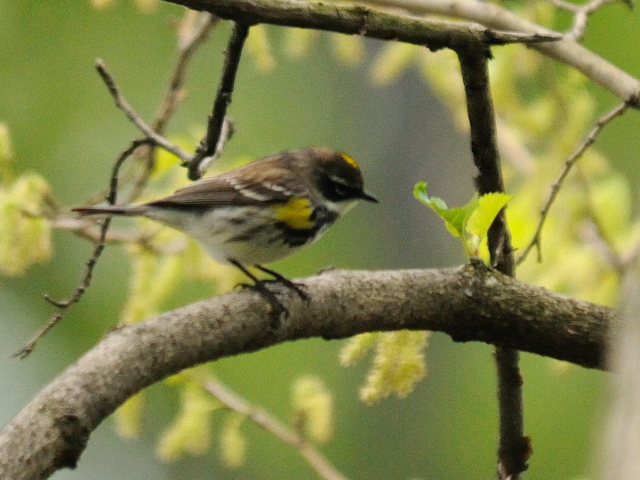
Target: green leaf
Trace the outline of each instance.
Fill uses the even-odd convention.
[[[421,182],[414,187],[414,195],[417,199],[436,212],[445,222],[446,227],[451,234],[456,237],[463,238],[465,234],[467,221],[477,206],[477,197],[474,197],[467,205],[460,207],[449,208],[444,200],[437,197],[429,197],[426,192],[427,183]]]
[[[498,192],[486,194],[480,197],[477,202],[477,206],[471,214],[468,220],[467,226],[467,230],[470,234],[475,235],[480,239],[484,238],[497,215],[513,196]]]
[[[414,188],[414,197],[433,210],[442,218],[447,222],[447,216],[451,219],[455,221],[454,216],[449,213],[449,209],[445,201],[437,197],[429,197],[426,192],[427,184],[424,182],[419,182]],[[455,236],[460,236],[453,232],[451,233]]]
[[[447,229],[456,237],[464,238],[467,230],[467,224],[470,217],[477,207],[477,198],[476,196],[466,205],[462,207],[454,207],[449,210],[442,213],[441,217],[445,220]]]
[[[445,226],[452,235],[461,239],[466,252],[470,256],[477,255],[481,240],[485,237],[490,226],[497,215],[511,197],[503,193],[492,193],[479,197],[475,195],[465,206],[448,208],[444,200],[436,197],[428,197],[427,192],[427,186],[426,182],[419,182],[414,188],[414,195],[417,199],[437,213],[445,222]]]

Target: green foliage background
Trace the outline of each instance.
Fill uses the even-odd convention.
[[[345,150],[360,162],[369,188],[382,201],[378,206],[362,205],[335,226],[321,242],[274,267],[290,276],[307,276],[326,266],[369,269],[448,266],[464,262],[462,252],[438,221],[411,197],[415,182],[428,179],[430,191],[455,206],[465,203],[473,194],[471,161],[466,138],[456,130],[447,111],[435,100],[415,67],[406,70],[388,86],[373,86],[369,62],[384,44],[367,40],[364,62],[352,67],[336,61],[329,35],[320,35],[305,57],[295,60],[282,55],[283,29],[268,29],[277,63],[271,73],[261,73],[250,56],[244,56],[230,112],[239,129],[227,148],[223,162],[311,145],[326,145]],[[175,39],[169,24],[183,13],[179,7],[162,4],[148,16],[125,0],[98,12],[87,2],[19,2],[0,0],[0,120],[10,127],[17,172],[37,171],[46,178],[62,205],[77,205],[106,185],[112,161],[138,133],[117,109],[92,66],[96,57],[102,57],[128,100],[145,119],[153,117],[175,59]],[[300,374],[318,374],[335,396],[335,435],[321,450],[349,479],[425,479],[492,478],[497,440],[495,382],[491,347],[481,344],[455,344],[445,335],[434,334],[427,352],[429,374],[406,400],[388,399],[370,407],[358,402],[358,391],[366,374],[366,365],[346,369],[338,365],[340,343],[315,340],[285,344],[264,351],[216,362],[215,374],[252,402],[264,407],[286,422],[291,421],[290,386]],[[109,247],[100,261],[91,290],[26,361],[7,358],[50,316],[51,309],[40,297],[44,293],[63,298],[75,288],[93,246],[65,231],[55,231],[53,257],[47,263],[34,265],[22,277],[0,278],[0,424],[9,420],[43,385],[99,340],[104,332],[116,325],[127,294],[129,262],[121,247]],[[178,388],[161,384],[149,389],[141,440],[118,439],[109,420],[95,432],[77,470],[55,473],[54,479],[179,479],[186,478],[301,479],[315,476],[297,454],[248,422],[241,427],[249,438],[247,463],[235,471],[224,468],[219,460],[217,442],[224,418],[213,413],[213,445],[206,455],[163,464],[154,455],[155,442],[177,410]],[[527,353],[523,357],[526,433],[533,438],[534,455],[526,479],[575,479],[590,475],[602,420],[604,374],[565,366]],[[212,39],[197,55],[187,80],[188,94],[170,127],[169,134],[197,138],[212,104],[229,26],[218,27]],[[615,4],[593,15],[585,43],[636,76],[640,76],[640,43],[635,39],[640,17]],[[601,148],[638,191],[639,120],[632,111],[602,134]],[[164,307],[173,307],[214,294],[214,286],[199,280],[171,293]],[[593,86],[601,110],[613,104],[612,96]]]

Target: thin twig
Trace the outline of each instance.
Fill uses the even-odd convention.
[[[214,396],[228,408],[249,418],[255,423],[298,451],[324,480],[346,480],[348,479],[335,469],[322,454],[315,449],[301,436],[293,432],[269,414],[266,410],[254,407],[249,402],[238,395],[216,379],[209,377],[202,385],[210,394]]]
[[[159,231],[162,227],[158,224],[156,229],[142,231],[134,230],[121,230],[110,228],[104,240],[104,244],[136,244],[142,247],[147,251],[159,254],[178,254],[183,252],[187,247],[187,242],[185,236],[171,241],[164,241],[160,244],[153,241]],[[95,221],[82,218],[76,218],[72,217],[67,214],[62,214],[54,217],[49,220],[52,227],[71,232],[82,238],[95,242],[98,242],[101,236],[101,228],[97,226]]]
[[[624,273],[624,262],[604,233],[602,226],[595,216],[591,215],[590,221],[585,221],[581,232],[581,236],[584,241],[595,249],[599,257],[604,260],[620,274]]]
[[[135,140],[127,150],[118,158],[113,167],[107,199],[108,203],[115,204],[118,187],[118,179],[119,171],[124,161],[140,147],[144,145],[150,146],[157,145],[174,154],[184,162],[188,162],[192,157],[178,146],[171,143],[154,130],[162,131],[178,99],[177,93],[184,77],[186,66],[193,53],[206,37],[213,22],[213,15],[207,14],[205,20],[201,23],[191,39],[183,45],[177,66],[174,72],[169,90],[153,128],[149,127],[122,96],[113,78],[107,70],[104,62],[100,58],[96,62],[96,68],[109,90],[117,105],[134,124],[146,135],[145,139]],[[94,268],[107,242],[107,233],[111,220],[108,216],[103,222],[97,237],[95,249],[86,264],[86,269],[84,277],[74,292],[69,298],[62,300],[56,300],[47,294],[43,298],[59,309],[40,330],[32,337],[23,348],[13,355],[23,359],[30,354],[39,340],[58,323],[62,320],[65,311],[73,304],[79,301],[91,282]],[[138,179],[137,183],[144,184],[144,180]],[[143,177],[149,177],[147,172]]]
[[[159,135],[164,136],[165,129],[178,104],[185,96],[182,87],[184,83],[190,62],[198,48],[204,44],[214,26],[219,22],[219,18],[207,12],[198,12],[191,10],[187,10],[178,27],[178,57],[170,78],[168,86],[157,113],[151,124],[151,129]],[[139,155],[144,163],[144,168],[134,177],[131,189],[127,194],[126,204],[138,198],[148,181],[155,164],[155,149],[152,145]]]
[[[97,228],[95,220],[90,220],[86,218],[80,218],[74,217],[68,214],[59,214],[49,219],[50,224],[54,228],[71,232],[82,238],[95,242],[99,241],[101,228]],[[148,232],[141,232],[128,229],[119,230],[110,228],[104,240],[106,244],[123,244],[139,243],[148,246],[153,234]]]
[[[12,355],[16,357],[23,359],[31,353],[40,339],[58,323],[62,320],[67,309],[72,305],[79,301],[91,283],[93,271],[102,252],[104,250],[107,233],[111,221],[111,217],[106,217],[102,223],[99,236],[92,254],[86,263],[86,268],[85,273],[80,283],[71,296],[63,300],[56,300],[45,294],[44,298],[50,303],[58,308],[58,312],[51,316],[47,323],[19,350]],[[110,204],[115,204],[117,193],[117,189],[118,183],[117,179],[120,168],[124,161],[138,148],[142,145],[150,143],[150,139],[134,140],[131,145],[121,154],[114,164],[110,181],[110,187],[107,199]]]
[[[476,187],[480,195],[492,192],[504,192],[504,186],[497,143],[495,115],[491,95],[488,70],[489,47],[479,43],[476,47],[457,51],[466,95],[471,137],[471,147],[475,164],[477,168]],[[531,452],[530,439],[524,435],[524,419],[522,393],[522,378],[519,366],[519,351],[497,344],[495,354],[498,383],[499,429],[499,443],[497,472],[499,480],[518,480],[525,469]],[[491,265],[497,270],[509,276],[514,276],[515,269],[510,235],[503,210],[495,219],[488,232],[488,243],[491,259]]]
[[[591,0],[591,1],[581,6],[581,8],[576,11],[573,28],[567,33],[576,40],[581,40],[584,35],[589,15],[594,12],[603,5],[610,4],[617,1],[621,1],[626,4],[629,8],[633,8],[632,0]]]
[[[121,94],[113,78],[106,69],[106,66],[102,59],[96,59],[96,69],[104,81],[108,88],[117,105],[134,124],[155,144],[174,154],[184,162],[190,163],[192,156],[179,147],[157,133],[142,120],[142,119],[128,103]]]
[[[581,186],[585,193],[585,198],[586,216],[589,218],[584,222],[580,233],[584,241],[592,246],[598,252],[599,257],[603,259],[621,275],[624,275],[625,264],[621,256],[617,251],[615,244],[611,240],[592,202],[593,194],[591,183],[585,174],[578,169],[576,173]]]
[[[200,174],[204,174],[215,160],[221,156],[225,145],[232,136],[235,130],[235,123],[230,117],[225,117],[222,126],[220,133],[220,136],[213,154],[203,158],[199,166],[199,170]]]
[[[604,5],[613,3],[619,1],[621,1],[631,8],[633,8],[632,0],[592,0],[584,4],[580,5],[569,2],[565,0],[548,0],[550,3],[558,8],[574,13],[574,20],[573,27],[567,33],[572,39],[579,40],[583,38],[585,31],[589,15]]]
[[[578,5],[565,0],[546,0],[551,4],[556,7],[560,9],[575,13],[579,11],[582,7],[582,5]]]
[[[206,157],[213,156],[222,149],[217,147],[221,141],[223,145],[226,139],[222,134],[228,105],[230,104],[243,47],[250,28],[249,24],[234,21],[232,31],[226,51],[223,72],[214,103],[213,110],[208,122],[207,132],[203,140],[198,147],[192,159],[188,162],[189,178],[195,180],[201,177],[203,172],[201,166],[202,162]]]
[[[195,12],[190,10],[185,13],[186,18],[181,23],[178,43],[179,45],[179,53],[176,64],[171,76],[168,87],[156,117],[152,123],[152,129],[158,134],[163,135],[167,122],[174,112],[175,108],[182,96],[181,91],[186,75],[188,66],[196,51],[207,39],[213,27],[220,19],[211,14],[206,12]],[[192,15],[197,15],[195,21],[189,19]],[[184,28],[186,24],[190,28]]]
[[[541,233],[551,208],[564,182],[572,168],[585,152],[595,141],[601,130],[615,118],[623,114],[630,106],[630,102],[623,102],[597,120],[595,127],[591,130],[587,136],[570,157],[565,161],[564,166],[560,174],[551,186],[551,191],[540,213],[540,218],[534,234],[531,240],[518,257],[516,263],[518,265],[524,261],[534,246],[538,249],[538,261],[542,261],[541,254]]]
[[[381,5],[387,8],[398,8],[420,16],[442,15],[446,18],[455,18],[479,24],[485,27],[505,31],[548,33],[549,29],[521,17],[498,3],[462,0],[367,0],[368,5]],[[623,100],[633,98],[632,108],[640,108],[640,81],[636,78],[577,42],[567,35],[561,41],[536,43],[529,46],[544,55],[576,69],[597,84],[610,91]],[[205,9],[214,13],[229,8],[224,4],[230,2],[239,10],[255,5],[260,0],[209,0],[205,2],[198,0],[198,5],[207,4]],[[298,0],[295,4],[307,11],[307,17],[313,20],[317,18],[314,10],[313,15],[309,13],[312,9],[306,1]],[[188,4],[196,0],[165,0],[173,3]],[[280,24],[284,23],[286,10],[282,8]],[[398,29],[397,41],[406,41],[401,36],[400,31],[405,29]],[[343,19],[344,12],[336,8],[336,15]],[[252,18],[259,17],[259,12],[250,11]],[[324,1],[322,5],[328,5]]]

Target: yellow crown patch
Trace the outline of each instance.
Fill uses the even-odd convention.
[[[359,170],[359,166],[358,164],[352,157],[345,153],[341,153],[341,155],[340,156],[349,164],[355,168]]]

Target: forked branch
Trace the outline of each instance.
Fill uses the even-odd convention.
[[[40,339],[49,331],[63,319],[65,311],[72,305],[80,301],[85,292],[90,285],[93,275],[93,271],[100,256],[105,246],[107,234],[111,220],[108,216],[104,220],[100,228],[99,236],[92,254],[86,263],[86,267],[84,275],[82,279],[71,296],[66,299],[58,301],[45,294],[45,299],[58,309],[56,313],[50,317],[46,324],[19,350],[13,354],[19,358],[24,358],[31,353]],[[135,140],[119,157],[114,164],[110,181],[110,187],[107,199],[109,204],[115,204],[117,195],[118,177],[120,169],[125,160],[131,156],[140,146],[150,143],[147,139]]]
[[[188,162],[189,178],[193,180],[200,178],[212,160],[219,156],[226,141],[232,132],[231,125],[226,119],[226,112],[231,100],[238,68],[244,44],[249,32],[249,24],[236,22],[233,26],[226,52],[222,76],[215,99],[212,113],[209,118],[206,135],[197,149],[191,160]]]
[[[543,228],[552,206],[565,180],[575,164],[582,156],[587,149],[596,141],[597,137],[604,127],[617,117],[623,114],[629,107],[628,102],[623,102],[597,120],[596,124],[584,140],[567,159],[558,177],[551,186],[551,190],[543,207],[540,213],[540,217],[535,231],[531,240],[518,257],[516,263],[519,264],[523,262],[534,247],[538,249],[538,261],[542,261],[541,242],[541,236]]]
[[[320,477],[326,480],[347,480],[319,451],[314,448],[302,437],[285,426],[265,410],[254,406],[231,390],[215,378],[208,377],[202,384],[203,388],[218,399],[225,407],[249,418],[256,424],[271,433],[280,440],[298,451],[301,456],[307,461]]]

